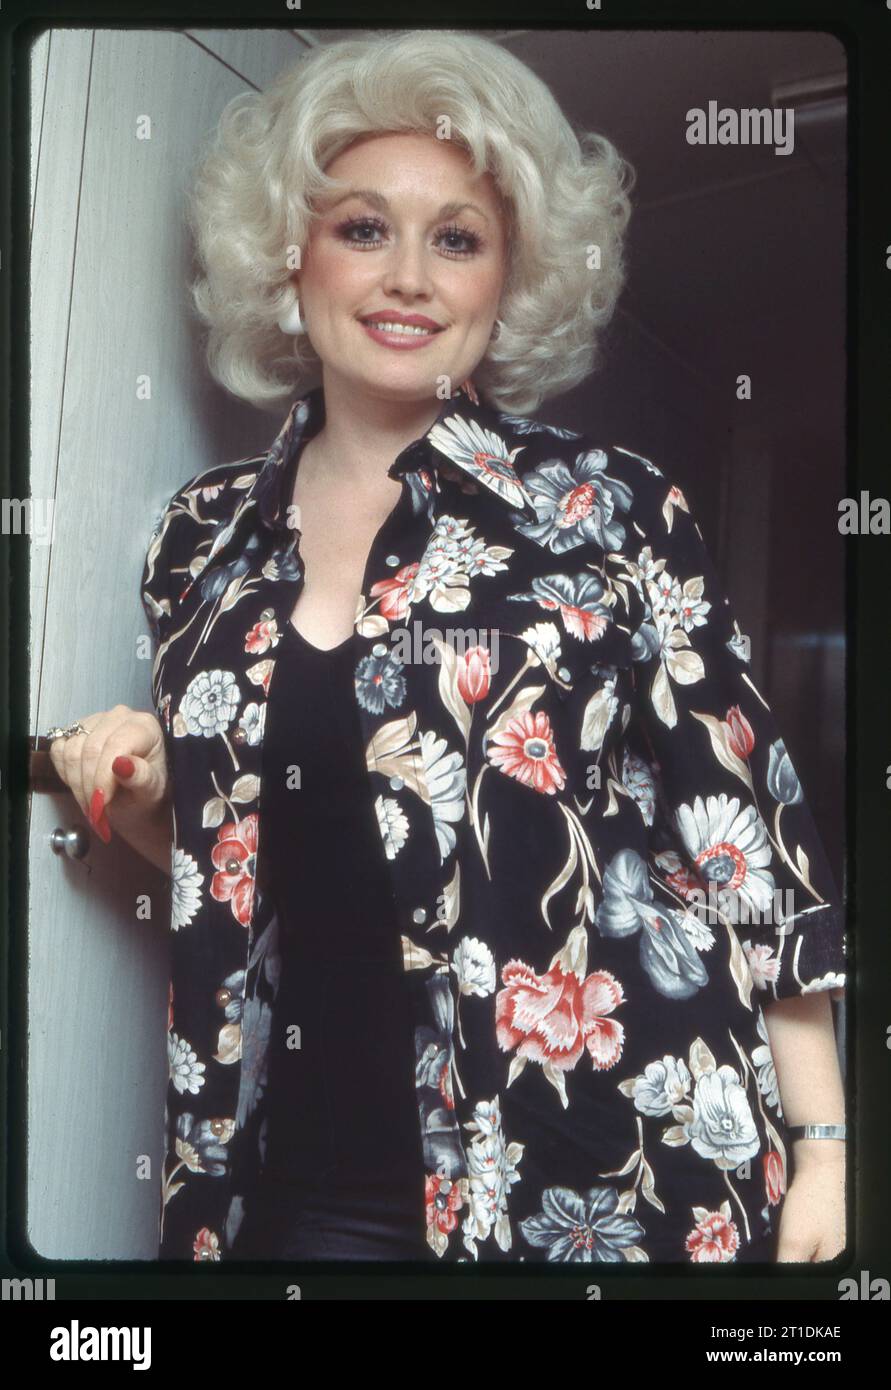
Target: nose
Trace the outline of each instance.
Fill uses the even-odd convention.
[[[416,235],[405,235],[398,238],[386,259],[382,287],[385,292],[409,298],[431,297],[433,286],[429,257],[430,253],[425,243],[424,234],[420,232]]]

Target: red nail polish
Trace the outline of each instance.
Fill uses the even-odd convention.
[[[133,776],[135,769],[134,763],[130,757],[125,755],[119,755],[113,760],[112,767],[112,771],[116,776],[124,778],[129,778]]]
[[[104,804],[104,793],[101,789],[96,788],[93,793],[90,804],[89,817],[94,828],[98,828],[98,821],[103,812]]]
[[[111,828],[106,815],[103,813],[96,825],[97,832],[104,843],[109,844],[111,837]]]

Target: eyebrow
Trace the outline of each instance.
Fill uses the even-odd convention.
[[[328,206],[326,211],[332,211],[343,202],[351,198],[357,198],[365,201],[380,212],[389,212],[389,201],[379,192],[370,189],[354,188],[344,193]],[[465,208],[469,208],[477,212],[486,222],[490,220],[486,213],[475,203],[467,201],[445,203],[439,210],[437,218],[450,217],[455,216]]]

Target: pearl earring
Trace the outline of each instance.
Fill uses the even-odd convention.
[[[291,301],[287,308],[282,311],[277,320],[281,333],[296,335],[305,331],[305,326],[302,318],[299,299],[295,292]]]

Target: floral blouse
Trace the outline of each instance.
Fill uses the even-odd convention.
[[[844,984],[844,908],[788,750],[748,670],[748,651],[682,491],[640,455],[491,407],[468,379],[388,471],[403,486],[369,553],[356,611],[355,695],[366,749],[368,798],[391,879],[412,1003],[416,1100],[426,1177],[416,1196],[427,1258],[452,1261],[719,1262],[764,1258],[788,1185],[791,1153],[761,1004]],[[291,498],[301,447],[324,423],[324,394],[319,387],[295,401],[267,454],[210,467],[174,493],[152,532],[140,588],[156,646],[151,692],[164,737],[174,801],[166,1153],[160,1195],[160,1258],[225,1261],[251,1193],[264,1181],[268,1044],[279,973],[277,913],[254,879],[264,820],[261,769],[264,718],[281,637],[305,578]],[[374,1038],[355,1037],[356,1087],[375,1062]]]

